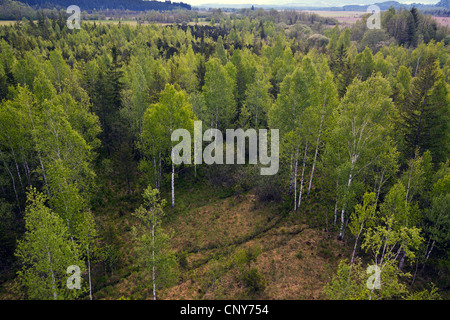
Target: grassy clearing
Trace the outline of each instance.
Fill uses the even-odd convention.
[[[318,209],[306,201],[303,210],[284,216],[276,203],[259,204],[252,192],[236,195],[226,189],[212,186],[202,180],[196,181],[190,172],[181,176],[176,182],[176,208],[166,207],[167,218],[164,226],[173,232],[171,247],[183,261],[177,283],[172,287],[160,293],[159,299],[317,299],[322,298],[322,288],[334,272],[340,258],[349,255],[343,243],[330,238],[330,234],[308,225],[312,221],[308,216],[315,214]],[[114,225],[114,233],[118,238],[121,248],[121,259],[107,283],[100,283],[101,287],[94,295],[94,299],[116,299],[120,298],[141,299],[151,299],[151,288],[137,278],[137,270],[133,265],[133,246],[131,238],[131,226],[134,222],[131,213],[140,203],[139,197],[125,194],[121,199],[112,199],[104,204],[99,215],[106,225]],[[252,293],[243,275],[250,274],[265,283],[265,289]],[[236,259],[243,252],[252,248],[258,250],[259,254],[254,261],[247,263],[240,262]],[[170,202],[170,192],[163,192],[162,196]],[[123,186],[111,184],[111,188],[125,189],[125,183]],[[257,271],[251,273],[251,268]]]
[[[160,293],[159,299],[316,299],[322,298],[322,289],[335,270],[340,258],[349,254],[342,243],[330,238],[330,234],[305,224],[313,221],[307,217],[317,210],[314,205],[306,202],[303,210],[283,216],[277,204],[273,203],[260,204],[252,192],[235,195],[228,190],[210,185],[201,180],[197,182],[189,171],[176,181],[176,208],[166,207],[167,218],[164,226],[173,233],[171,247],[183,261],[176,285]],[[134,299],[151,299],[151,289],[137,278],[137,270],[133,265],[133,246],[130,234],[131,225],[134,223],[129,210],[139,205],[140,200],[134,199],[132,205],[126,203],[133,198],[124,198],[124,210],[119,208],[123,202],[111,201],[115,209],[110,211],[107,206],[103,206],[105,220],[112,215],[112,222],[116,227],[120,240],[122,261],[115,274],[94,296],[97,299],[117,299],[122,297]],[[265,289],[257,292],[251,292],[244,279],[251,269],[256,269],[254,276],[265,284]],[[237,262],[237,256],[249,248],[258,250],[259,254],[255,260],[248,263]],[[170,193],[163,191],[162,196],[170,202]],[[125,212],[119,216],[120,209]]]

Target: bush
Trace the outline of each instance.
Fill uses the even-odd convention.
[[[257,268],[251,268],[250,270],[246,271],[243,272],[242,276],[242,280],[244,285],[247,289],[250,294],[255,294],[264,292],[266,286],[266,282],[263,275],[259,272]]]
[[[261,176],[258,180],[255,190],[255,194],[259,202],[268,202],[273,201],[277,202],[281,201],[282,197],[282,188],[280,179],[278,174],[273,176]]]
[[[189,264],[187,258],[187,252],[183,251],[183,252],[177,254],[177,256],[176,256],[178,264],[182,270],[187,270],[189,268]]]

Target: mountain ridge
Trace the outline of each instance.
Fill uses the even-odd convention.
[[[191,10],[191,5],[183,2],[162,1],[150,0],[152,1],[134,0],[77,0],[76,5],[80,7],[83,10],[88,10],[117,9],[138,11],[155,10],[161,11],[164,10],[171,10],[180,9]],[[29,5],[31,7],[46,8],[50,9],[57,8],[66,8],[69,6],[74,4],[74,0],[16,0],[22,3]]]

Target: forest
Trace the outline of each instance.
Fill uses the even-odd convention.
[[[367,16],[349,27],[341,27],[335,20],[304,12],[248,9],[227,14],[215,9],[202,24],[192,12],[186,23],[160,24],[148,21],[134,25],[81,20],[81,29],[68,29],[65,10],[50,16],[37,14],[38,20],[24,18],[0,29],[0,300],[201,299],[445,300],[449,298],[450,202],[449,131],[450,89],[449,30],[415,8],[397,11],[393,7],[381,14],[381,29],[368,29]],[[262,164],[226,164],[219,160],[223,137],[216,134],[213,143],[202,143],[215,155],[216,163],[174,163],[172,133],[179,128],[193,133],[196,120],[204,123],[200,135],[207,131],[279,129],[279,170],[274,175],[260,175]],[[250,140],[244,152],[248,158],[251,145]],[[68,277],[75,280],[70,287]]]
[[[188,3],[167,1],[147,0],[95,0],[88,1],[82,0],[77,1],[77,5],[85,10],[90,10],[97,9],[95,10],[117,9],[138,11],[155,10],[168,10],[181,9],[190,10],[191,6]],[[73,4],[73,1],[63,0],[17,0],[32,7],[41,9],[45,8],[52,9],[54,8],[59,9],[63,9]]]

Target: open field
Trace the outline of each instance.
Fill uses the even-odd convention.
[[[319,10],[321,11],[305,11],[308,12],[315,13],[323,17],[333,18],[337,19],[340,24],[346,25],[350,25],[361,19],[364,14],[366,14],[366,12],[356,11],[323,11]]]
[[[323,17],[336,18],[340,24],[349,26],[361,19],[366,12],[356,11],[328,11],[324,10],[314,11],[304,10],[307,12],[315,13]],[[450,26],[450,17],[443,17],[433,16],[439,25],[444,26]],[[105,23],[116,24],[120,22],[117,20],[84,20],[85,22],[92,23],[94,22],[99,23]],[[0,26],[14,24],[16,20],[0,20]],[[121,23],[136,26],[138,22],[135,20],[122,20]],[[201,25],[206,25],[210,23],[207,21],[199,21],[198,24]],[[195,22],[190,22],[191,25],[195,24]],[[159,23],[164,25],[169,23]]]
[[[15,21],[11,20],[0,20],[0,26],[4,26],[13,24]]]
[[[433,17],[437,22],[439,25],[444,26],[450,27],[450,17],[439,17],[433,16]]]
[[[323,288],[335,272],[339,260],[343,257],[349,257],[350,253],[345,244],[316,226],[314,217],[322,209],[313,202],[305,202],[304,208],[297,213],[291,212],[287,215],[282,215],[277,205],[273,203],[259,204],[252,191],[238,195],[225,194],[218,188],[187,179],[186,181],[178,181],[177,208],[167,208],[167,220],[165,225],[174,235],[170,243],[171,248],[183,256],[185,262],[176,284],[160,293],[160,299],[215,299],[250,298],[241,279],[242,273],[249,267],[240,263],[236,260],[242,252],[250,248],[256,249],[260,252],[250,266],[258,269],[266,284],[265,288],[256,298],[269,299],[323,299]],[[133,224],[130,214],[133,209],[127,205],[118,210],[117,201],[112,200],[110,205],[103,206],[105,221],[113,218],[124,249],[120,255],[125,263],[115,273],[114,279],[97,285],[103,288],[95,293],[95,299],[118,299],[123,296],[133,299],[147,299],[152,295],[148,288],[144,290],[143,279],[138,276],[132,264],[134,258],[129,249],[133,247],[129,226]],[[123,211],[121,215],[115,211]]]

